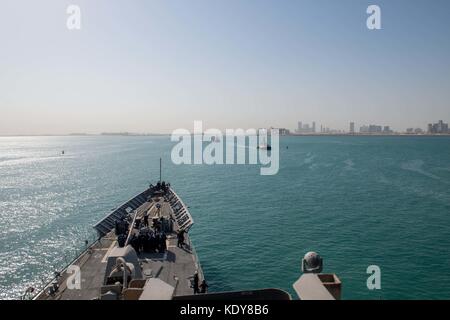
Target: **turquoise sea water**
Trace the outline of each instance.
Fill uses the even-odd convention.
[[[163,158],[163,178],[169,181],[190,209],[196,222],[191,235],[212,291],[273,287],[283,288],[293,294],[292,284],[300,274],[300,259],[309,250],[318,251],[324,258],[326,272],[336,272],[343,282],[344,299],[450,299],[450,137],[281,137],[280,174],[273,176],[260,176],[258,165],[196,166],[174,166],[170,160],[171,143],[168,137],[5,137],[0,138],[0,299],[16,298],[30,285],[38,285],[67,263],[94,235],[92,225],[112,209],[144,189],[150,181],[157,181],[159,173],[159,156]],[[371,291],[366,288],[366,270],[369,265],[378,265],[381,269],[381,290]]]

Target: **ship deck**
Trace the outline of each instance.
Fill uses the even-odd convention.
[[[192,245],[188,233],[185,234],[185,246],[182,248],[177,247],[177,239],[176,232],[179,226],[174,222],[174,232],[167,234],[167,249],[165,253],[142,253],[138,255],[142,270],[145,279],[158,278],[175,288],[173,296],[193,295],[193,289],[190,285],[196,270],[199,274],[200,282],[203,278],[203,274],[194,249]],[[62,272],[59,281],[59,288],[57,292],[51,295],[45,292],[39,294],[35,299],[68,300],[90,300],[99,298],[104,279],[108,255],[118,245],[114,230],[101,238],[71,264],[80,267],[81,285],[81,289],[71,289],[67,287],[67,280],[70,275],[68,272]],[[150,218],[158,213],[155,205],[157,202],[146,202],[137,209],[137,217],[142,216],[144,212],[150,212]],[[161,204],[160,215],[167,217],[173,217],[173,210],[169,203],[161,199],[159,202]]]

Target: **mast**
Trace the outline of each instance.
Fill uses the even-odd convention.
[[[162,167],[161,169],[162,165],[162,158],[160,158],[160,176],[159,180],[160,184],[162,181],[161,174],[162,176],[161,172],[162,174]]]

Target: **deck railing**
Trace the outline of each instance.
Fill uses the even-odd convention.
[[[65,265],[59,270],[53,271],[53,275],[46,278],[41,278],[41,284],[38,285],[34,284],[30,287],[26,289],[25,294],[21,296],[21,299],[26,300],[24,299],[34,300],[40,295],[45,293],[45,289],[49,288],[53,282],[58,280],[65,271],[93,248],[100,240],[97,235],[93,235],[90,242],[88,239],[84,244],[84,248],[80,249],[75,249],[74,254],[69,262],[67,260],[67,253],[64,254]],[[34,292],[30,294],[29,290],[32,286]]]

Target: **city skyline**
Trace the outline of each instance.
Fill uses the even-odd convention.
[[[260,128],[254,130],[268,130],[272,129],[279,130],[279,135],[285,135],[336,134],[348,134],[352,135],[367,134],[397,135],[412,134],[427,135],[434,134],[450,134],[449,123],[440,120],[434,123],[428,123],[425,129],[421,127],[408,127],[404,130],[394,130],[390,125],[368,124],[364,123],[358,128],[356,127],[357,123],[353,122],[348,122],[348,130],[332,128],[320,124],[320,130],[317,130],[317,125],[314,120],[311,124],[298,121],[297,124],[297,128],[293,129],[288,127],[276,127],[272,126],[265,128],[260,127]],[[139,135],[170,135],[171,133],[154,132],[120,131],[110,131],[108,132],[74,132],[61,134],[55,133],[29,134],[12,134],[0,135],[0,137],[5,136],[56,136],[60,135],[71,136],[97,135],[114,136]],[[203,132],[209,129],[221,129],[208,127],[203,130]],[[250,129],[248,128],[232,128],[235,129]],[[182,128],[185,129],[189,131],[189,128]]]
[[[190,128],[195,120],[201,120],[210,128],[254,128],[275,126],[295,129],[298,117],[311,124],[315,120],[317,131],[320,126],[348,131],[350,121],[355,123],[356,132],[364,124],[386,124],[393,130],[402,132],[410,128],[421,128],[426,132],[428,123],[442,119],[447,122],[450,117],[450,40],[447,35],[450,21],[446,15],[450,8],[449,1],[375,1],[382,11],[382,30],[368,30],[366,25],[368,1],[345,0],[341,1],[250,1],[162,1],[126,3],[117,1],[41,1],[37,3],[20,0],[4,2],[0,19],[0,34],[4,50],[0,51],[0,135],[24,135],[116,132],[158,133],[167,134],[178,128]],[[67,6],[77,4],[81,8],[82,29],[73,31],[67,29]]]

